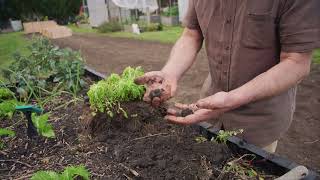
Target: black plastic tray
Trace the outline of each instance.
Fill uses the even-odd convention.
[[[298,164],[294,162],[275,154],[269,153],[262,149],[254,145],[247,143],[241,139],[237,137],[233,136],[228,139],[227,143],[229,147],[234,153],[243,154],[249,153],[257,155],[257,162],[256,166],[260,166],[263,170],[272,172],[273,174],[281,176],[292,169],[298,166]],[[205,136],[209,139],[218,135],[219,129],[213,128],[211,124],[205,122],[201,122],[196,126],[201,134]],[[90,76],[96,80],[104,79],[107,75],[102,74],[87,66],[85,67],[86,75]],[[309,174],[303,179],[308,180],[313,180],[320,179],[320,176],[316,172],[309,170]]]

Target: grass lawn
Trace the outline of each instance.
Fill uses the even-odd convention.
[[[23,37],[23,33],[21,32],[13,32],[15,33],[10,33],[0,34],[0,66],[1,68],[6,67],[9,65],[12,60],[13,60],[12,55],[14,52],[19,51],[23,53],[26,53],[27,51],[26,45],[27,47],[29,45],[29,41]]]
[[[146,32],[142,33],[139,35],[127,32],[120,32],[104,33],[100,33],[96,30],[98,29],[82,28],[77,27],[74,25],[69,25],[68,27],[72,29],[73,32],[82,33],[92,33],[114,37],[131,38],[141,40],[152,41],[156,41],[166,43],[174,43],[180,36],[183,30],[183,28],[178,26],[174,27],[164,27],[163,31],[151,32]]]
[[[27,53],[28,51],[26,47],[30,42],[26,39],[23,37],[23,33],[21,32],[15,32],[13,33],[8,33],[0,34],[0,69],[6,68],[11,63],[13,59],[12,54],[17,51],[19,51],[23,53]],[[4,80],[3,79],[0,73],[0,80]]]

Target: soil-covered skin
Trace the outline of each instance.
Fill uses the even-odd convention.
[[[233,179],[234,175],[230,173],[222,173],[224,164],[239,156],[233,154],[225,144],[219,144],[210,141],[202,142],[195,141],[199,136],[197,128],[172,125],[163,120],[164,109],[154,109],[149,105],[143,102],[132,102],[121,105],[123,109],[127,112],[128,118],[124,117],[121,111],[112,118],[101,112],[93,116],[86,101],[78,101],[70,104],[66,107],[62,106],[72,100],[71,96],[64,95],[58,98],[45,108],[49,110],[57,109],[51,112],[50,121],[54,128],[56,139],[47,139],[40,137],[29,139],[26,134],[26,121],[21,114],[16,113],[12,120],[4,119],[0,121],[0,127],[11,127],[16,133],[15,138],[4,138],[5,148],[0,151],[0,179],[29,179],[33,173],[39,170],[51,170],[62,171],[66,166],[83,164],[90,172],[93,179],[196,179]]]
[[[104,36],[88,35],[83,35],[76,34],[71,37],[54,40],[56,44],[62,47],[70,47],[73,49],[80,50],[86,59],[88,65],[100,72],[108,75],[113,72],[120,73],[126,66],[142,66],[146,71],[157,70],[161,69],[167,60],[169,56],[172,44],[165,44],[154,42],[149,42],[120,38],[112,38]],[[287,133],[280,140],[278,144],[278,148],[276,153],[286,157],[301,164],[305,165],[314,169],[320,173],[320,157],[318,154],[320,151],[320,112],[320,66],[313,64],[311,74],[299,85],[297,95],[297,106],[292,125]],[[180,81],[176,97],[173,100],[184,103],[190,103],[198,100],[201,86],[208,73],[208,65],[206,56],[204,50],[201,50],[199,54],[196,62]]]

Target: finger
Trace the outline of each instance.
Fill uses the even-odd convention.
[[[178,111],[174,110],[176,109],[169,108],[167,111],[167,114],[170,115],[178,115],[179,114]]]
[[[185,109],[189,108],[189,105],[188,104],[176,103],[175,102],[175,107],[179,108],[180,109]]]
[[[142,76],[140,77],[139,77],[135,79],[134,78],[134,83],[139,85],[143,85],[147,83],[149,79],[149,77],[147,76]]]
[[[152,100],[152,106],[156,107],[160,106],[161,102],[159,97],[154,97]]]
[[[192,111],[196,111],[200,109],[196,104],[189,104],[175,103],[175,106],[180,109],[191,109]]]
[[[213,109],[216,108],[212,105],[213,104],[209,102],[204,100],[199,100],[196,104],[196,106],[202,109]]]
[[[176,124],[187,125],[198,123],[203,121],[207,121],[208,120],[216,117],[217,116],[213,111],[205,109],[201,109],[192,114],[185,117],[179,117],[171,115],[169,115],[165,116],[165,119],[171,122]]]
[[[151,101],[151,97],[150,99],[149,93],[150,92],[146,91],[143,98],[143,101],[150,103]]]
[[[172,123],[182,125],[189,125],[194,124],[199,122],[201,121],[195,118],[192,118],[188,117],[192,115],[190,115],[185,117],[181,117],[172,115],[169,115],[165,116],[165,119]]]

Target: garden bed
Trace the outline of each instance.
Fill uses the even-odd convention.
[[[225,144],[219,144],[213,141],[206,140],[199,132],[199,126],[186,127],[178,126],[165,122],[162,117],[165,113],[165,108],[155,109],[143,102],[138,101],[123,104],[122,108],[126,111],[129,118],[125,118],[121,113],[111,118],[102,113],[92,116],[89,104],[85,98],[88,87],[82,90],[83,101],[76,101],[76,103],[70,103],[74,97],[70,95],[63,95],[58,97],[46,106],[46,110],[52,112],[49,121],[53,125],[56,135],[56,139],[47,139],[40,137],[29,139],[26,134],[26,121],[21,114],[16,113],[12,120],[0,120],[0,127],[6,127],[11,126],[16,133],[16,137],[5,139],[6,148],[0,151],[0,179],[27,179],[38,170],[51,170],[62,171],[66,166],[83,164],[89,171],[92,179],[233,179],[237,179],[241,173],[246,173],[248,178],[248,173],[258,173],[259,177],[271,179],[283,174],[288,170],[273,164],[267,167],[251,165],[253,157],[262,162],[260,158],[252,153],[248,158],[238,158],[243,157],[240,151],[236,151]],[[226,163],[237,160],[245,165],[246,169],[228,172]],[[86,77],[86,83],[91,84],[95,79]],[[253,179],[255,175],[251,175]]]
[[[211,139],[218,134],[204,124],[200,126],[204,135],[200,134],[198,126],[183,127],[170,124],[162,119],[166,112],[165,107],[155,109],[140,100],[145,88],[133,84],[133,79],[143,74],[142,68],[127,68],[121,76],[112,73],[107,80],[101,81],[90,87],[94,82],[102,78],[94,70],[86,71],[87,75],[83,76],[82,65],[78,54],[67,49],[61,50],[52,46],[47,46],[47,41],[40,41],[48,47],[49,54],[40,49],[38,53],[28,56],[36,62],[39,56],[50,55],[49,61],[51,66],[46,69],[39,68],[39,74],[31,74],[26,77],[39,78],[38,84],[32,84],[23,77],[20,84],[11,84],[21,89],[12,89],[21,97],[26,93],[31,93],[25,102],[41,104],[45,111],[50,113],[48,125],[41,128],[37,125],[37,132],[45,137],[28,137],[27,122],[22,114],[16,113],[11,117],[1,119],[0,126],[14,131],[16,135],[2,138],[0,142],[0,179],[28,179],[36,172],[40,170],[48,170],[61,171],[68,166],[83,165],[90,173],[92,179],[240,179],[257,178],[272,179],[285,173],[295,166],[295,163],[284,164],[284,160],[273,155],[273,158],[267,157],[267,153],[244,143],[235,137],[229,139],[228,144],[216,142],[217,138]],[[68,57],[76,57],[80,60],[67,63]],[[42,77],[44,70],[52,70],[50,74]],[[26,58],[17,56],[21,62],[25,62]],[[2,104],[6,100],[3,95],[0,99]],[[18,68],[13,72],[20,72],[20,65]],[[12,73],[12,78],[20,77]],[[62,91],[54,87],[63,87]],[[54,131],[49,131],[52,124]],[[64,73],[64,69],[68,69],[68,73]],[[69,74],[73,76],[61,76],[61,75]],[[23,72],[26,66],[21,66]],[[32,119],[33,123],[39,122]],[[55,93],[49,93],[50,89]],[[47,99],[46,94],[51,96]]]
[[[113,179],[141,178],[146,179],[207,179],[215,177],[221,177],[221,179],[230,179],[231,173],[222,174],[222,169],[226,162],[230,161],[235,157],[225,144],[219,144],[209,141],[197,143],[196,138],[200,137],[197,127],[183,127],[169,124],[162,119],[163,111],[157,110],[142,102],[132,102],[122,106],[131,118],[127,119],[120,114],[111,120],[102,114],[94,116],[94,122],[90,122],[92,118],[88,104],[82,101],[66,105],[72,100],[72,96],[65,95],[58,98],[47,106],[46,110],[52,110],[50,121],[54,128],[56,139],[47,139],[40,137],[29,139],[26,134],[26,121],[21,114],[16,113],[12,120],[0,120],[1,127],[11,126],[16,133],[16,137],[5,139],[6,148],[0,151],[0,179],[26,179],[39,170],[62,170],[65,166],[83,164],[91,172],[92,178]]]

